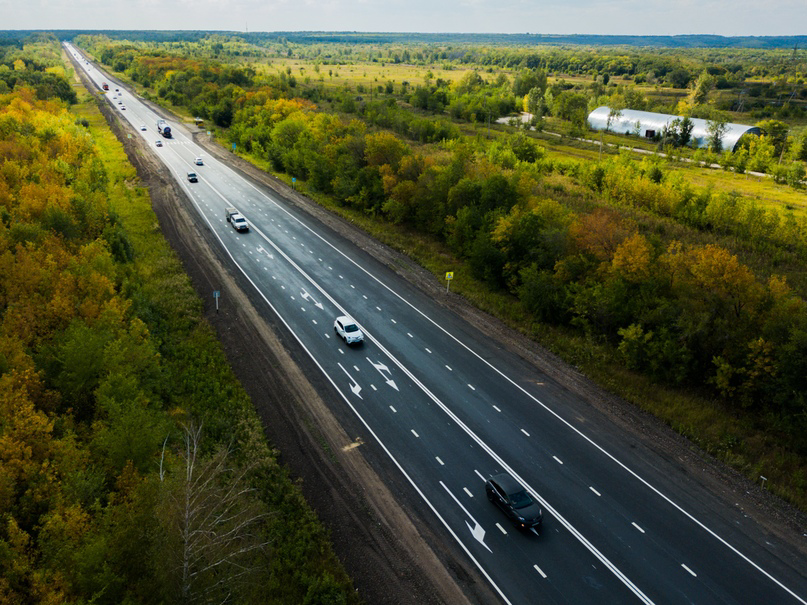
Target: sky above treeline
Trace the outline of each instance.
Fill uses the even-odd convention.
[[[727,36],[770,36],[807,34],[807,0],[605,0],[24,0],[0,0],[0,29],[222,30],[241,31],[316,31],[502,33],[643,35],[712,34]]]

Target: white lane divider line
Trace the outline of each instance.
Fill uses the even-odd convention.
[[[475,497],[473,495],[467,487],[463,487],[463,491],[471,498]]]
[[[500,408],[495,405],[492,405],[493,409],[500,413],[503,411]]]
[[[632,525],[643,534],[646,533],[644,529],[639,526],[636,522],[632,522]]]
[[[411,429],[411,433],[417,438],[419,438],[419,436],[417,432],[413,429]]]
[[[540,567],[536,564],[535,566],[534,564],[534,568],[545,580],[547,577],[547,575],[542,571]]]
[[[469,384],[466,385],[473,391],[475,391],[476,390],[474,386],[469,383]]]
[[[553,460],[554,458],[559,464],[563,465],[563,463],[557,456],[553,456]]]
[[[440,465],[443,466],[446,464],[439,458],[441,457],[436,456],[435,458]]]
[[[526,435],[528,437],[530,437],[530,435],[524,428],[520,429],[522,433]]]
[[[601,493],[596,490],[595,488],[591,487],[589,487],[590,490],[599,497],[601,496]]]
[[[500,530],[502,534],[507,535],[507,532],[498,522],[494,525]]]
[[[694,577],[697,577],[697,574],[693,571],[686,565],[685,564],[681,564],[682,567],[689,573]]]

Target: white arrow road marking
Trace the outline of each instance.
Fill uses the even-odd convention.
[[[466,521],[466,524],[472,535],[476,540],[490,552],[492,553],[491,549],[484,543],[485,531],[482,527],[446,486],[442,480],[440,484],[463,511],[473,522],[474,526],[472,528],[471,524]]]
[[[319,302],[314,299],[306,290],[302,289],[300,293],[301,298],[312,302],[315,306],[321,310],[325,307]]]
[[[388,386],[393,387],[396,391],[400,391],[399,390],[395,382],[388,376],[391,376],[391,372],[388,367],[384,364],[380,362],[376,363],[372,362],[368,357],[366,357],[367,361],[381,374]]]
[[[355,395],[361,399],[363,399],[359,393],[362,389],[361,387],[352,377],[342,365],[341,363],[338,363],[339,366],[348,377],[351,383],[350,388],[354,395]]]
[[[266,254],[267,255],[269,259],[274,260],[274,256],[269,251],[265,249],[261,246],[258,246],[257,251],[257,252]]]

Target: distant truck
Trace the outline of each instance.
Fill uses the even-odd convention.
[[[225,208],[227,222],[230,222],[234,229],[238,231],[249,231],[249,225],[245,218],[240,214],[236,208],[232,207]]]
[[[160,119],[157,123],[157,130],[163,137],[168,138],[172,138],[171,127],[165,122],[167,121]]]
[[[105,82],[103,82],[102,85],[103,90],[108,91],[109,89],[109,85]]]

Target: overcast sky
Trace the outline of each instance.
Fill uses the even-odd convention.
[[[728,36],[807,35],[807,0],[593,0],[0,0],[0,29],[81,29],[295,31],[305,30],[328,31],[516,33],[668,35],[683,34],[716,34]]]

